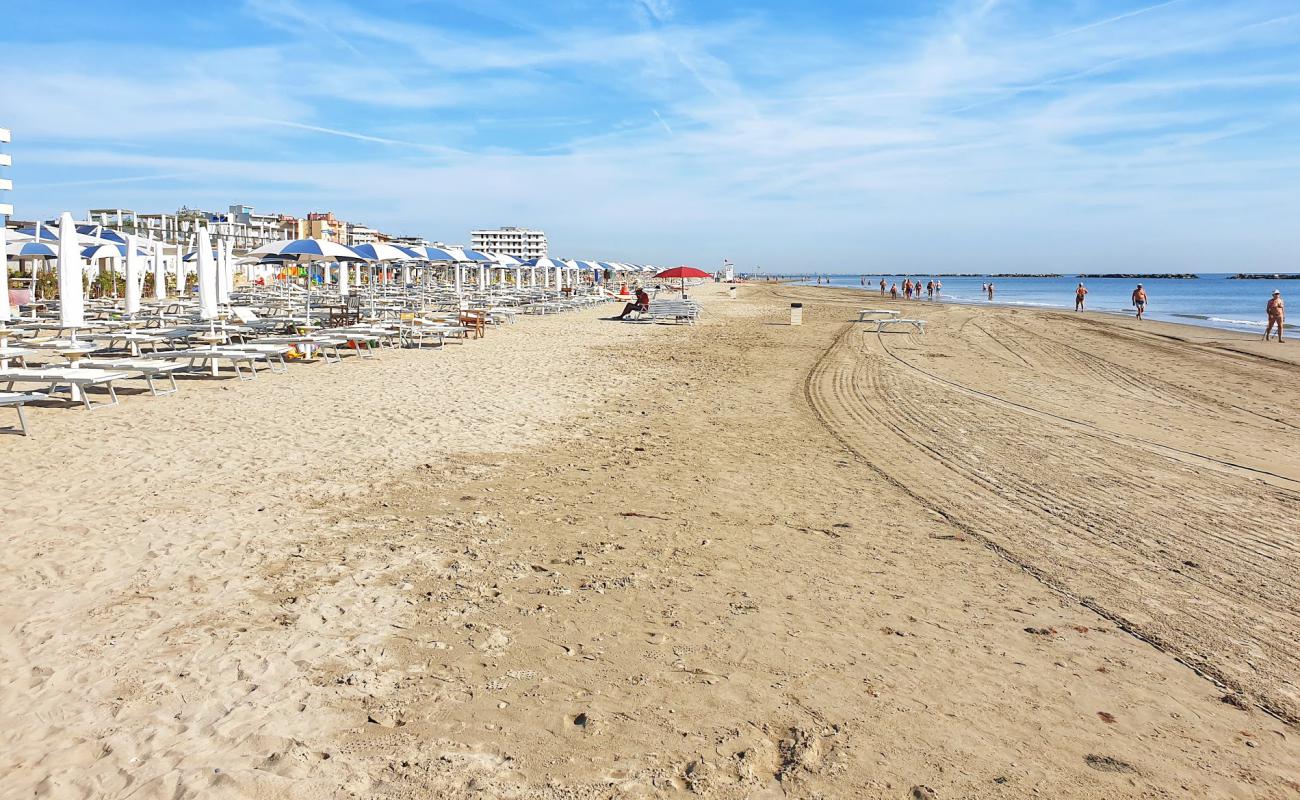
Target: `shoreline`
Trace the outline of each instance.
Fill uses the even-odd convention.
[[[873,300],[884,302],[895,302],[907,307],[920,306],[946,305],[976,308],[992,308],[1019,309],[1052,313],[1064,313],[1071,316],[1079,315],[1110,319],[1129,319],[1138,324],[1146,323],[1176,326],[1202,330],[1207,329],[1250,337],[1252,331],[1245,329],[1245,325],[1258,326],[1259,333],[1257,337],[1261,342],[1266,320],[1261,319],[1258,323],[1244,320],[1234,321],[1236,327],[1230,327],[1226,324],[1215,325],[1213,319],[1203,315],[1180,314],[1148,311],[1148,317],[1140,323],[1134,318],[1134,312],[1115,309],[1086,309],[1082,312],[1075,312],[1070,305],[1023,302],[1010,302],[1003,300],[986,301],[975,299],[906,300],[901,297],[895,301],[887,297],[880,297],[877,289],[867,287],[823,285],[799,283],[788,283],[787,285],[818,289],[847,290],[870,296]],[[1295,332],[1296,337],[1300,340],[1300,323],[1284,323],[1284,330]],[[1204,324],[1193,321],[1178,321],[1166,317],[1178,317],[1184,320],[1202,320]],[[1152,312],[1161,315],[1152,318]]]

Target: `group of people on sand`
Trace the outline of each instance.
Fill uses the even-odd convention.
[[[942,282],[936,279],[929,280],[923,286],[919,279],[913,281],[907,277],[902,284],[902,294],[905,299],[922,299],[923,289],[927,300],[933,301],[940,297],[942,286]],[[886,280],[882,278],[879,282],[880,297],[884,297],[888,294],[892,299],[897,300],[901,294],[897,283],[887,284]]]

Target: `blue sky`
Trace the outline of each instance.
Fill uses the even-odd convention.
[[[0,30],[0,126],[12,127],[16,217],[29,218],[102,206],[169,211],[182,204],[220,210],[236,202],[292,213],[324,210],[392,232],[460,242],[474,226],[520,225],[546,228],[556,255],[712,266],[724,258],[766,270],[1140,268],[1214,270],[1300,269],[1300,10],[1295,0],[1145,0],[745,3],[674,0],[562,0],[557,3],[275,0],[202,4],[140,1],[124,4],[9,0]]]

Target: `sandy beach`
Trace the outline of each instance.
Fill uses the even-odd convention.
[[[113,410],[32,409],[33,438],[0,437],[6,471],[0,601],[0,798],[417,798],[438,797],[1297,798],[1300,784],[1300,344],[1267,344],[1236,333],[1083,314],[881,301],[852,290],[746,285],[734,301],[712,283],[696,290],[706,314],[696,327],[606,322],[613,307],[524,320],[440,351],[387,350],[376,360],[300,366],[250,382],[187,380],[175,397],[129,396]],[[879,334],[853,321],[862,307],[896,308],[929,321],[927,335]],[[787,325],[790,302],[805,304],[804,325]]]

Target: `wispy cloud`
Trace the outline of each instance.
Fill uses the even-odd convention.
[[[1,38],[0,104],[15,132],[15,202],[35,215],[88,206],[252,203],[287,210],[324,208],[380,226],[455,241],[474,225],[523,223],[545,226],[561,254],[681,263],[714,261],[724,251],[774,268],[889,261],[1002,266],[1131,257],[1221,260],[1227,255],[1278,268],[1300,245],[1300,151],[1291,133],[1300,121],[1300,22],[1291,0],[1129,2],[1113,0],[1068,5],[952,0],[935,11],[862,11],[847,7],[821,20],[777,5],[732,12],[651,0],[534,11],[510,0],[450,3],[433,12],[420,4],[260,0],[205,24],[202,38],[180,37],[188,11],[161,4],[140,20],[137,41],[58,41],[39,17]]]

